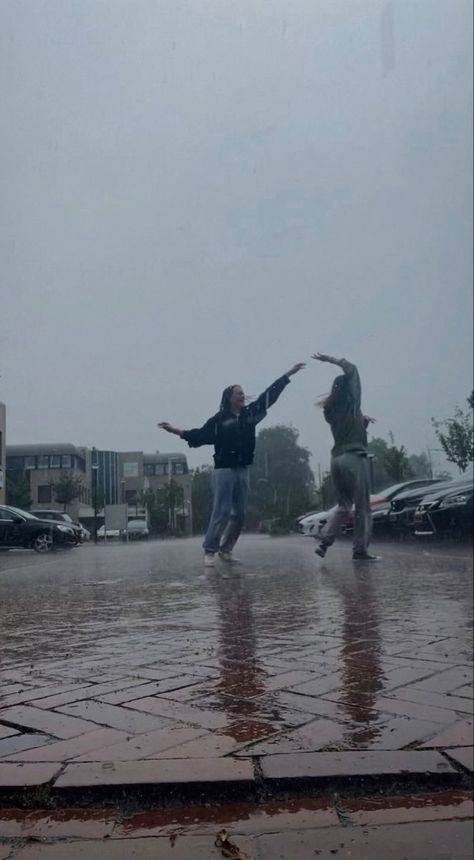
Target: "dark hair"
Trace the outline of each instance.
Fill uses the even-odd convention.
[[[347,411],[349,404],[349,398],[348,377],[345,375],[340,375],[335,378],[329,395],[324,399],[320,403],[324,411],[325,418],[328,420],[335,414],[343,414]]]
[[[220,405],[220,411],[222,412],[226,411],[230,409],[230,402],[234,388],[237,386],[235,384],[229,386],[225,388],[222,394]]]

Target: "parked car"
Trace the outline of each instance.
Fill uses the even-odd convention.
[[[35,516],[43,520],[50,520],[56,522],[61,522],[73,529],[77,539],[77,543],[80,543],[82,539],[82,526],[74,521],[68,513],[56,510],[43,510],[33,510],[31,513]]]
[[[437,482],[428,487],[419,487],[399,494],[392,500],[390,510],[389,519],[392,530],[400,535],[412,533],[415,525],[415,512],[418,506],[426,495],[446,489],[456,488],[456,481],[452,480]]]
[[[373,528],[378,530],[391,528],[391,523],[390,516],[392,509],[392,501],[398,498],[401,494],[413,491],[418,489],[432,486],[439,482],[435,479],[423,479],[419,478],[395,484],[371,496],[371,508],[372,512]]]
[[[298,530],[300,534],[318,539],[321,537],[321,532],[332,513],[336,510],[336,505],[327,511],[322,511],[308,515],[298,521]],[[344,531],[352,529],[352,515],[348,514],[344,527]]]
[[[75,532],[70,526],[60,522],[41,519],[29,512],[13,507],[0,505],[0,547],[5,549],[20,548],[30,548],[39,553],[45,553],[60,547],[71,548],[77,544],[77,537]]]
[[[148,539],[149,535],[149,529],[146,520],[142,519],[137,519],[133,520],[128,520],[128,536],[129,540],[133,540]]]
[[[392,485],[379,493],[370,496],[370,500],[373,524],[373,528],[380,531],[388,526],[392,499],[396,498],[398,494],[409,488],[413,489],[421,486],[425,487],[438,483],[432,479],[416,479]],[[301,534],[319,538],[321,531],[335,507],[328,511],[320,512],[304,517],[298,521],[298,530]],[[344,531],[349,532],[353,527],[353,514],[348,514],[344,527]]]
[[[78,522],[77,525],[79,525],[81,530],[81,542],[86,542],[91,540],[91,533],[82,523]]]
[[[97,531],[97,540],[112,539],[119,539],[121,535],[121,531],[118,529],[109,529],[111,528],[106,529],[105,525],[102,525]]]
[[[466,537],[473,535],[473,507],[474,485],[472,479],[464,481],[456,481],[456,487],[445,488],[426,495],[416,509],[414,518],[415,526],[415,534],[418,537],[436,536]]]

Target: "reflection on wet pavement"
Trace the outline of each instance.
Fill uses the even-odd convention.
[[[246,537],[241,542],[245,565],[223,578],[219,567],[205,575],[198,540],[159,542],[133,546],[83,547],[72,553],[42,558],[20,551],[0,557],[0,758],[35,755],[18,744],[17,733],[43,732],[45,746],[75,736],[49,731],[37,722],[40,709],[89,722],[93,729],[122,730],[120,712],[127,712],[125,731],[134,732],[133,721],[150,714],[170,736],[168,747],[160,741],[155,752],[173,748],[172,730],[191,724],[234,742],[216,747],[216,756],[247,748],[251,755],[302,750],[399,749],[426,742],[447,727],[471,720],[472,648],[472,563],[467,553],[424,554],[420,548],[383,547],[384,563],[368,569],[351,564],[348,547],[342,545],[323,566],[316,564],[311,542],[299,538],[275,539]]]

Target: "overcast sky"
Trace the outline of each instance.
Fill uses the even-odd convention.
[[[187,428],[201,424],[217,409],[222,388],[237,382],[254,396],[295,363],[320,350],[352,359],[361,369],[364,410],[377,418],[376,435],[394,434],[413,453],[435,444],[429,418],[451,413],[472,388],[471,218],[471,0],[148,0],[2,0],[0,11],[2,310],[0,332],[0,398],[7,403],[7,442],[71,442],[115,450],[187,450],[192,465],[210,461],[211,449],[189,452],[185,444],[155,428],[159,419]],[[335,369],[312,361],[284,393],[263,424],[293,423],[317,463],[329,463],[330,435],[314,399],[329,389]]]

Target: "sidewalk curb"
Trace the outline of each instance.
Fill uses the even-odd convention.
[[[394,767],[387,767],[379,772],[371,771],[369,766],[361,766],[368,754],[346,753],[338,756],[339,767],[330,768],[329,753],[302,753],[294,755],[278,755],[252,761],[253,777],[188,781],[172,780],[139,781],[135,780],[116,782],[91,780],[89,784],[71,785],[57,784],[62,782],[68,767],[58,767],[52,779],[28,785],[0,784],[0,808],[16,807],[25,809],[78,807],[110,804],[146,806],[154,804],[166,807],[211,803],[258,801],[338,791],[354,795],[376,790],[382,793],[418,793],[430,790],[472,788],[472,774],[436,753],[431,756],[431,765],[425,770],[426,756],[422,753],[409,753],[410,757],[415,756],[414,767],[396,772]],[[416,768],[417,756],[421,756],[422,768]],[[351,772],[342,772],[350,769],[344,765],[352,762]],[[163,762],[156,760],[157,767]],[[321,772],[315,773],[316,766]]]

